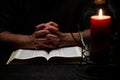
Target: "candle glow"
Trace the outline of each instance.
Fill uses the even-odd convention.
[[[102,9],[100,9],[98,14],[100,19],[102,19],[103,14]]]

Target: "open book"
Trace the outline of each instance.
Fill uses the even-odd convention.
[[[23,49],[19,49],[15,51],[13,51],[9,59],[6,64],[29,64],[34,63],[32,64],[37,63],[44,62],[42,63],[47,62],[58,62],[56,63],[60,62],[64,63],[69,62],[71,63],[76,62],[80,62],[82,58],[82,48],[78,46],[74,46],[70,47],[65,47],[52,50],[48,53],[47,51],[43,50],[33,50]]]

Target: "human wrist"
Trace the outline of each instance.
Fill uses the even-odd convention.
[[[72,39],[72,41],[78,45],[82,44],[81,43],[81,41],[80,32],[76,32],[74,33],[69,33],[72,35],[70,35]]]
[[[72,37],[70,33],[64,33],[64,37],[65,36],[63,41],[62,42],[63,46],[72,46],[77,45],[77,44]]]
[[[15,47],[18,48],[35,48],[35,44],[34,39],[31,35],[18,35],[18,40]]]

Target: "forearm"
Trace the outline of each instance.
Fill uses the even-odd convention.
[[[78,43],[80,44],[78,45],[82,45],[83,44],[82,41],[87,42],[89,42],[90,36],[90,30],[88,29],[80,32],[72,33],[71,35],[75,42]]]
[[[81,37],[84,41],[84,42],[89,43],[90,35],[90,30],[88,29],[89,30],[80,31],[82,32],[69,33],[64,33],[64,35],[61,41],[59,42],[61,42],[60,47],[67,46],[81,45],[83,45],[81,41]]]
[[[30,41],[29,36],[27,35],[15,34],[5,31],[7,32],[4,32],[0,33],[0,42],[7,44],[7,45],[12,47],[15,48],[27,48],[27,46]]]

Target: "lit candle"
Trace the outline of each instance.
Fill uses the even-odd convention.
[[[100,14],[91,16],[90,22],[91,26],[90,24],[91,32],[91,48],[90,46],[91,50],[90,49],[91,52],[90,53],[92,57],[94,56],[95,57],[103,53],[108,53],[109,45],[109,41],[110,29],[109,31],[111,22],[111,16],[105,15],[104,16],[101,8],[99,11],[99,13]]]
[[[91,36],[96,36],[100,35],[104,36],[102,34],[106,35],[109,34],[109,30],[111,22],[111,16],[105,15],[104,16],[101,8],[99,11],[99,15],[95,15],[91,16]]]

